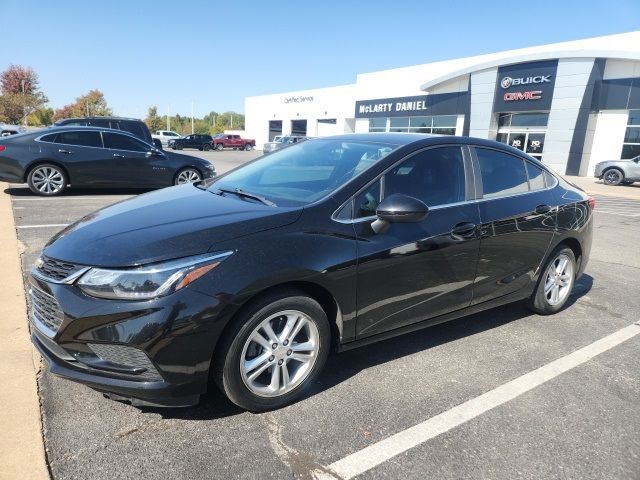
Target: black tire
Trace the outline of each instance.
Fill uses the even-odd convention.
[[[175,146],[175,149],[179,150],[183,150],[183,148],[184,148],[182,144],[179,144]]]
[[[218,143],[217,145],[216,143],[215,149],[218,151],[222,151],[224,149],[224,145],[222,143]]]
[[[234,403],[244,409],[255,412],[266,411],[283,407],[299,399],[315,380],[323,368],[330,349],[331,340],[330,327],[326,314],[318,302],[295,289],[283,289],[258,298],[240,312],[233,320],[216,349],[211,370],[211,376],[222,392]],[[302,382],[288,392],[278,396],[261,396],[251,391],[244,382],[240,369],[240,365],[245,344],[259,324],[271,316],[286,310],[295,310],[303,313],[317,327],[319,339],[315,362]],[[274,363],[271,368],[277,368]]]
[[[181,169],[174,175],[173,184],[174,185],[179,185],[184,184],[184,182],[180,182],[179,178],[182,173],[186,172],[192,172],[198,176],[200,178],[197,180],[193,180],[193,182],[202,180],[203,176],[201,172],[197,169],[192,167],[186,167]]]
[[[252,150],[252,145],[247,143],[246,145],[245,143],[244,149],[245,151],[249,151]]]
[[[204,151],[209,151],[211,149],[211,145],[209,144],[204,144],[202,148],[203,148]]]
[[[615,186],[620,185],[624,180],[624,173],[620,169],[616,168],[612,168],[605,170],[602,177],[603,183],[608,185]]]
[[[42,163],[33,167],[28,174],[27,181],[29,188],[34,194],[42,196],[56,196],[61,194],[67,189],[68,179],[66,172],[62,168],[57,165],[48,163]],[[40,179],[44,177],[48,177],[53,174],[53,178],[49,180],[49,184],[53,190],[48,191],[47,182],[40,183]]]
[[[542,315],[548,315],[556,313],[563,308],[570,296],[573,287],[575,283],[577,268],[575,256],[572,250],[565,245],[561,244],[550,254],[540,274],[536,288],[527,302],[527,307],[536,313]],[[571,275],[569,275],[568,293],[558,303],[552,304],[545,291],[549,269],[557,260],[563,256],[569,260],[571,264]]]

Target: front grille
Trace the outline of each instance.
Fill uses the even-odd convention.
[[[64,315],[58,303],[55,298],[32,286],[29,289],[29,294],[32,318],[36,324],[40,324],[53,333],[55,333],[61,325]]]
[[[85,267],[73,264],[52,259],[48,257],[42,256],[36,267],[39,273],[47,277],[56,281],[61,281],[72,275]]]

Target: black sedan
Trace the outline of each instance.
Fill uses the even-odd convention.
[[[0,180],[15,183],[27,183],[33,193],[45,196],[59,195],[70,185],[76,187],[114,187],[150,189],[197,181],[215,176],[215,170],[209,162],[195,157],[162,151],[125,132],[105,128],[73,126],[55,128],[17,135],[0,139]]]
[[[52,372],[136,405],[182,406],[194,404],[207,389],[216,384],[237,406],[256,411],[280,407],[296,400],[319,375],[330,350],[342,350],[408,332],[507,303],[524,300],[538,314],[553,314],[565,306],[575,281],[585,269],[591,248],[593,200],[531,157],[503,144],[481,139],[404,134],[357,134],[309,140],[260,158],[214,180],[148,193],[88,215],[52,238],[31,271],[32,341],[48,362]]]

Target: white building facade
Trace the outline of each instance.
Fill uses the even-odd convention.
[[[491,139],[507,143],[540,159],[559,173],[573,175],[592,175],[595,164],[603,160],[629,158],[640,155],[640,31],[535,47],[357,75],[356,83],[349,85],[245,98],[245,130],[248,137],[255,138],[258,148],[276,135],[298,134],[312,137],[355,132],[413,132],[471,136]]]

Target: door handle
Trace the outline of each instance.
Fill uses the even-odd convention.
[[[549,205],[541,204],[543,205],[538,205],[535,209],[535,213],[540,214],[545,214],[551,211],[551,207]]]
[[[125,158],[125,155],[117,154],[113,154],[113,157],[116,158]]]
[[[59,149],[58,152],[60,153],[67,154],[71,154],[74,152],[67,150],[63,149]]]
[[[463,222],[454,226],[452,230],[451,229],[451,234],[455,236],[466,236],[473,232],[476,228],[476,224],[469,222]]]

